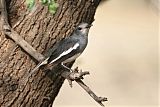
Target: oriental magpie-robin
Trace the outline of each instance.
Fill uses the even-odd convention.
[[[86,23],[83,22],[78,25],[70,36],[64,39],[63,39],[56,44],[55,43],[54,49],[50,49],[48,56],[35,67],[30,73],[31,76],[40,66],[50,64],[54,65],[59,64],[60,64],[65,68],[71,70],[71,69],[64,65],[67,63],[73,61],[83,52],[87,45],[88,41],[88,33],[91,26],[90,24]]]

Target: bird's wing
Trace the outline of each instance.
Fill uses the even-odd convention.
[[[79,47],[78,40],[74,39],[72,39],[69,37],[67,38],[62,40],[56,44],[55,43],[54,52],[53,50],[50,52],[53,52],[48,55],[50,56],[47,56],[47,58],[41,62],[29,73],[28,77],[30,77],[37,69],[43,65],[47,64],[51,63],[49,64],[56,62],[57,60],[61,61],[65,60],[63,58],[64,56],[69,54],[71,56],[76,53],[75,52],[74,50],[75,50]],[[63,60],[58,60],[61,59]]]
[[[57,61],[58,59],[60,63],[61,61],[65,60],[64,56],[68,55],[70,56],[72,56],[77,53],[73,50],[75,50],[79,47],[78,40],[74,39],[67,38],[65,39],[64,39],[56,44],[54,51],[49,55],[51,56],[49,56],[44,60],[37,65],[29,74],[28,77],[30,77],[37,69],[43,65],[47,64],[51,64]],[[59,60],[60,59],[62,60]]]
[[[48,64],[49,62],[50,64],[56,62],[57,61],[61,62],[65,60],[66,60],[67,57],[69,58],[70,57],[74,55],[75,53],[76,55],[76,51],[75,50],[80,47],[79,46],[78,40],[74,39],[64,39],[64,41],[59,42],[58,46],[57,47],[53,53],[48,60]],[[65,55],[66,57],[64,57]]]

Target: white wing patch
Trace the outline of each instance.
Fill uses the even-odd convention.
[[[62,57],[63,56],[68,54],[72,51],[78,48],[76,47],[79,47],[79,43],[76,43],[74,46],[65,51],[56,58],[50,62],[50,64],[56,61]]]

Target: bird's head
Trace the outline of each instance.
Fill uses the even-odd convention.
[[[90,28],[92,25],[93,24],[83,23],[85,22],[81,23],[76,27],[75,31],[78,35],[79,34],[87,36]]]

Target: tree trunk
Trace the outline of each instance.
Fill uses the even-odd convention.
[[[25,82],[25,76],[28,75],[31,70],[36,66],[37,62],[34,58],[29,55],[21,48],[15,44],[15,42],[0,32],[0,107],[51,107],[53,102],[59,91],[63,83],[64,79],[59,73],[63,70],[57,67],[51,72],[44,72],[41,70],[37,71],[31,78],[30,81]],[[40,53],[45,54],[56,42],[69,35],[70,35],[74,28],[74,26],[81,22],[87,22],[91,23],[94,19],[95,10],[98,4],[91,2],[95,0],[59,0],[55,1],[60,5],[54,15],[49,12],[47,6],[42,4],[37,0],[35,6],[32,11],[28,11],[26,5],[25,0],[7,0],[8,18],[10,24],[13,29],[32,46]]]

